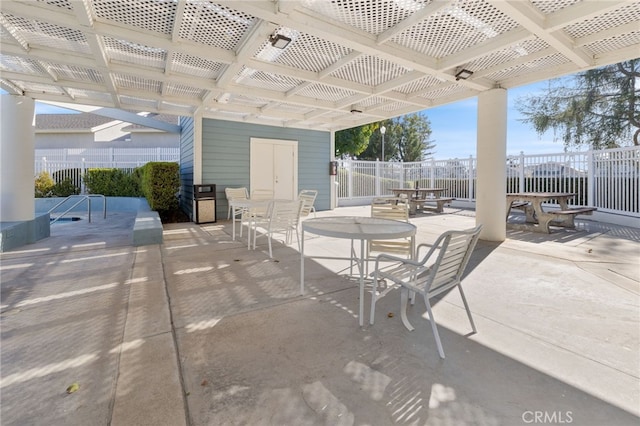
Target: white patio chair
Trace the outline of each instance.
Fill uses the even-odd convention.
[[[258,234],[258,228],[264,229],[263,235],[268,237],[269,257],[273,259],[272,250],[272,239],[274,234],[284,234],[286,244],[290,244],[293,232],[295,232],[299,251],[301,250],[298,229],[302,202],[299,200],[288,201],[282,200],[273,201],[269,204],[267,216],[263,220],[258,219],[254,228],[253,248],[255,251]]]
[[[247,199],[249,198],[247,189],[244,187],[236,188],[226,187],[225,190],[225,195],[228,201],[235,199]],[[239,216],[241,217],[242,213],[243,212],[241,208],[236,208],[238,209],[234,209],[233,215],[234,219]],[[228,215],[228,220],[231,219],[232,207],[229,202]]]
[[[251,191],[251,199],[254,200],[270,200],[274,198],[274,191],[269,189],[255,189]]]
[[[429,299],[458,286],[473,332],[476,333],[476,328],[461,285],[461,278],[472,252],[475,248],[482,225],[463,231],[448,231],[442,234],[429,249],[425,256],[417,260],[409,260],[384,254],[377,255],[374,274],[374,288],[371,305],[370,324],[374,324],[375,312],[375,306],[377,299],[387,294],[396,285],[401,285],[401,318],[404,325],[410,331],[414,329],[407,319],[406,312],[410,296],[413,305],[415,293],[419,293],[423,296],[440,357],[444,359],[445,357],[430,303]],[[378,295],[376,290],[379,280],[390,280],[393,284],[389,285]],[[420,249],[430,247],[424,243],[417,247],[416,258],[419,258]],[[383,261],[396,263],[385,268],[381,267]]]
[[[405,199],[393,197],[384,197],[380,198],[374,198],[371,205],[371,217],[395,220],[400,221],[409,222],[409,207]],[[371,257],[372,252],[400,255],[410,259],[413,255],[414,249],[412,238],[401,238],[403,239],[385,240],[369,240],[367,244],[367,250],[365,259],[367,259],[366,275],[368,273],[368,261]]]
[[[315,218],[316,214],[314,204],[317,196],[318,190],[301,190],[298,196],[298,200],[302,200],[301,213],[301,218],[309,216],[313,212]]]

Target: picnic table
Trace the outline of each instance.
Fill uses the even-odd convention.
[[[400,194],[407,196],[410,207],[410,214],[415,215],[418,209],[431,209],[438,213],[442,213],[444,205],[449,203],[454,200],[454,198],[448,197],[443,197],[442,195],[446,190],[446,188],[392,188],[391,190],[397,198]],[[430,203],[435,203],[435,206],[431,206]]]
[[[569,207],[569,200],[575,197],[576,193],[548,192],[530,192],[526,193],[507,193],[507,209],[506,216],[508,228],[515,229],[546,233],[550,233],[550,225],[568,228],[575,228],[575,216],[582,214],[591,215],[593,211],[598,210],[594,207]],[[524,223],[517,223],[509,222],[510,213],[513,208],[524,210],[526,218]],[[559,210],[545,210],[542,204],[550,201],[555,201],[559,206]]]

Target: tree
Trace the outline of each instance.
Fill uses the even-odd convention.
[[[414,113],[387,120],[377,123],[376,131],[372,135],[368,146],[359,158],[366,160],[373,160],[380,159],[382,162],[382,136],[379,129],[383,124],[386,129],[385,138],[384,161],[393,160],[407,162],[420,161],[432,154],[435,145],[429,139],[432,132],[428,118],[424,115],[419,113]]]
[[[541,135],[549,130],[560,133],[565,148],[577,147],[587,145],[594,149],[611,148],[633,144],[640,145],[640,90],[637,86],[640,78],[640,58],[579,73],[569,80],[561,79],[550,80],[546,92],[539,96],[530,96],[519,99],[517,109],[526,117],[520,121],[531,124],[537,133]]]
[[[400,122],[398,125],[400,136],[398,140],[397,153],[396,158],[401,161],[408,162],[421,161],[426,157],[432,155],[435,144],[429,138],[432,132],[428,118],[418,113],[406,115],[400,118]]]
[[[335,145],[336,157],[355,156],[359,155],[368,147],[371,136],[378,127],[378,122],[356,127],[336,132],[335,137]]]

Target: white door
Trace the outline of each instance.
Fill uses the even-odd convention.
[[[252,191],[256,189],[265,189],[272,190],[276,199],[294,199],[297,195],[297,178],[298,174],[297,165],[297,141],[252,138],[250,146],[250,186]]]

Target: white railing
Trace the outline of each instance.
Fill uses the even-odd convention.
[[[159,147],[155,148],[87,148],[41,149],[35,149],[35,160],[43,159],[60,162],[66,161],[111,162],[141,162],[142,164],[152,161],[179,161],[179,148],[164,148]]]
[[[571,192],[577,194],[573,201],[575,206],[593,206],[604,212],[640,217],[640,146],[607,150],[552,154],[508,156],[506,164],[507,192]],[[447,189],[446,194],[459,200],[475,201],[476,167],[476,158],[470,157],[466,159],[432,160],[411,163],[347,160],[339,160],[338,177],[338,205],[347,205],[346,200],[366,203],[374,196],[391,196],[393,187],[410,188],[416,185],[423,187],[441,187]]]

